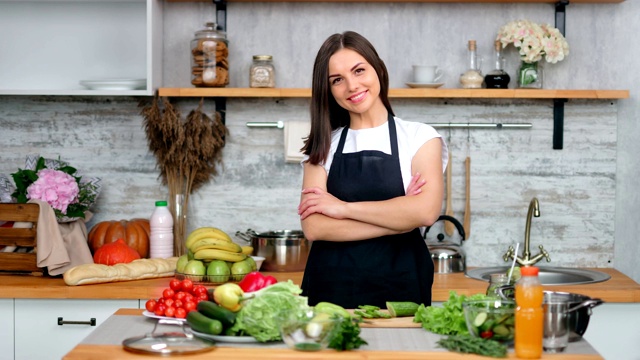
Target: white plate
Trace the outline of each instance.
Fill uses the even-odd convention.
[[[194,330],[191,330],[193,334],[199,337],[221,342],[236,343],[258,343],[258,340],[251,336],[235,336],[213,335],[198,332]]]
[[[82,80],[78,83],[83,86],[91,90],[131,90],[142,89],[146,88],[146,79],[105,79],[103,80]]]
[[[415,83],[409,82],[405,84],[412,88],[438,88],[443,85],[445,84],[443,83]]]
[[[145,309],[142,314],[147,317],[151,318],[160,319],[169,319],[173,320],[186,321],[186,319],[172,317],[160,316],[156,315],[153,313],[146,310]]]

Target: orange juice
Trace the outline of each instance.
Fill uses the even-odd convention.
[[[541,357],[543,349],[543,322],[544,322],[542,305],[543,301],[543,289],[538,278],[538,268],[530,266],[521,268],[521,278],[516,285],[515,292],[515,298],[517,306],[515,316],[515,341],[514,345],[516,357],[526,359],[537,359]]]

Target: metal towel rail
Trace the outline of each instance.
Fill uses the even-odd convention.
[[[430,125],[435,128],[457,128],[480,129],[496,128],[497,129],[528,129],[532,127],[532,123],[431,123]],[[247,122],[246,127],[267,128],[284,128],[284,121],[279,121],[275,122]]]

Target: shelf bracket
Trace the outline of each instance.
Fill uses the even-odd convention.
[[[226,31],[227,31],[227,4],[226,0],[212,0],[214,4],[216,7],[216,22],[219,30]]]
[[[554,118],[553,139],[553,149],[563,149],[563,141],[564,119],[564,105],[569,99],[553,99],[554,105],[553,114]]]
[[[564,37],[566,29],[566,6],[569,5],[569,0],[559,0],[555,5],[555,26],[560,32]]]

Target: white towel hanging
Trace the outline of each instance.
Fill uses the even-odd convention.
[[[285,157],[285,162],[290,163],[298,163],[303,160],[303,155],[300,150],[304,145],[304,139],[307,138],[310,132],[310,121],[288,121],[284,123],[284,135]]]

